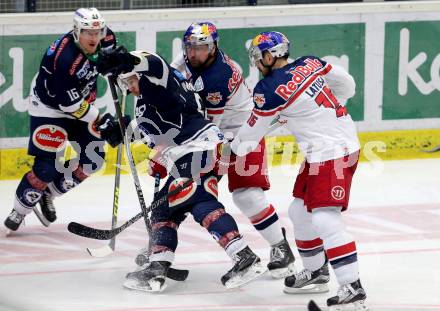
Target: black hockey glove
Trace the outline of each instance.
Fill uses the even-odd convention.
[[[113,147],[118,146],[123,140],[120,129],[118,120],[109,113],[107,113],[97,122],[96,127],[100,133],[102,139],[106,141]],[[124,118],[124,134],[126,127],[130,124],[131,119],[129,115],[124,115],[123,120]]]
[[[108,51],[104,50],[99,52],[98,56],[97,65],[97,69],[100,74],[105,75],[111,72],[116,75],[123,73],[132,71],[135,65],[139,64],[139,59],[128,52],[124,46],[120,46],[115,49]]]

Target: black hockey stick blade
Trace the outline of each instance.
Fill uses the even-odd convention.
[[[109,230],[98,229],[90,227],[74,222],[70,222],[67,228],[69,232],[81,236],[88,238],[100,240],[108,240],[112,238],[130,226],[144,216],[143,212],[140,212],[125,223],[119,227]],[[194,182],[194,178],[190,178],[181,185],[180,185],[162,197],[156,200],[147,208],[147,212],[153,210],[167,201],[169,197],[171,197],[177,194],[182,190],[189,186]]]
[[[121,226],[110,230],[92,228],[82,224],[74,222],[70,222],[67,228],[69,232],[81,236],[94,239],[101,240],[107,240],[111,239],[118,234],[141,218],[143,217],[143,212],[139,213]]]
[[[312,300],[310,300],[307,307],[308,309],[308,311],[322,311],[321,307],[320,309],[319,306]]]
[[[79,223],[74,222],[70,222],[67,227],[68,231],[72,233],[83,237],[101,240],[109,240],[115,235],[113,230],[103,230],[90,227],[84,225]]]
[[[175,281],[185,281],[187,278],[189,274],[189,270],[183,269],[178,269],[170,267],[168,270],[167,277]]]

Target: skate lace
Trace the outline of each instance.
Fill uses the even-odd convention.
[[[271,262],[280,261],[283,259],[284,255],[284,253],[281,247],[276,246],[271,249],[270,260]]]
[[[312,277],[312,271],[307,269],[304,269],[296,275],[297,280],[298,279],[305,280],[310,280]]]
[[[353,288],[353,287],[348,284],[349,285],[344,285],[339,288],[337,292],[337,296],[341,299],[339,300],[345,299],[351,295],[356,293],[356,292]]]
[[[55,208],[53,204],[53,196],[50,194],[46,192],[45,192],[42,197],[43,202],[49,211],[55,212]]]
[[[9,216],[9,219],[15,223],[19,223],[23,220],[24,216],[18,213],[17,211],[13,210]]]

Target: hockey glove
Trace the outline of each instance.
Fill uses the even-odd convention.
[[[119,75],[120,73],[131,72],[135,65],[139,63],[139,59],[128,52],[124,46],[120,46],[115,49],[108,51],[103,50],[99,52],[98,57],[97,65],[97,69],[100,74],[105,75],[111,72],[116,75]]]
[[[110,114],[106,113],[101,119],[97,121],[96,128],[100,133],[102,139],[106,141],[113,147],[118,146],[123,140],[120,129],[118,120]],[[126,127],[130,124],[131,119],[129,115],[124,115],[123,120],[124,118],[124,126],[123,130],[125,134]]]

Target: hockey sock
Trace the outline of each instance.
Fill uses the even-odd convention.
[[[209,202],[204,202],[200,204],[196,204],[193,208],[194,219],[202,225],[209,232],[222,248],[224,248],[226,252],[231,258],[236,253],[246,247],[244,240],[240,234],[236,223],[232,216],[226,213],[222,205],[217,201],[211,201]]]
[[[270,245],[278,244],[284,238],[282,234],[281,228],[278,216],[273,206],[269,204],[262,188],[252,187],[250,188],[242,188],[238,189],[233,192],[233,201],[243,214],[248,217],[255,228]]]
[[[70,177],[69,174],[63,173],[58,172],[53,182],[48,185],[48,187],[52,195],[56,196],[60,196],[69,191],[85,180],[88,176],[83,170],[82,166],[78,166],[72,173]]]
[[[16,194],[14,202],[14,209],[20,214],[25,215],[31,212],[33,208],[37,203],[40,199],[43,193],[47,186],[47,184],[36,176],[33,170],[24,175],[18,186],[16,190]]]
[[[346,230],[342,221],[341,208],[339,207],[325,207],[312,210],[312,221],[315,229],[324,243],[324,247],[329,261],[334,271],[339,284],[342,285],[351,283],[359,279],[359,275],[358,266],[356,246],[352,237]]]
[[[313,228],[312,219],[312,214],[308,212],[303,200],[296,197],[289,207],[289,217],[293,223],[294,233],[297,248],[302,260],[304,268],[312,271],[316,271],[324,265],[325,261],[324,247],[323,242]]]

